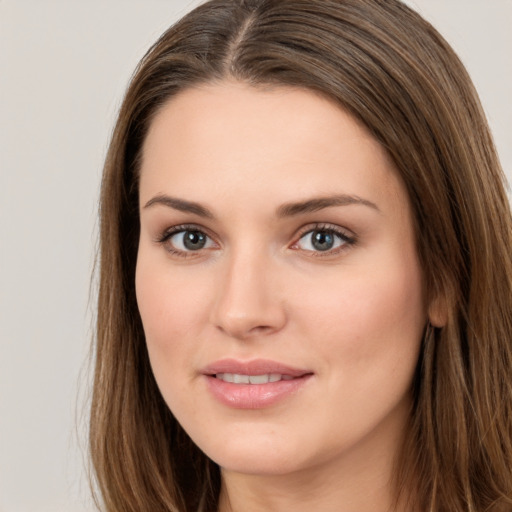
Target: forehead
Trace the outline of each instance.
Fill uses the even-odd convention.
[[[143,146],[140,189],[141,197],[172,190],[195,200],[205,201],[216,193],[226,192],[231,198],[243,196],[249,197],[264,194],[268,198],[285,201],[313,194],[327,195],[333,192],[370,195],[374,201],[384,193],[398,194],[401,187],[394,167],[386,152],[362,124],[333,102],[311,91],[290,87],[256,88],[239,82],[226,82],[187,89],[168,101],[154,118]]]

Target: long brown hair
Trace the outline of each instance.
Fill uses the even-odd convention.
[[[134,278],[139,231],[138,206],[138,174],[142,143],[155,113],[178,92],[196,84],[233,78],[256,86],[261,84],[290,85],[313,90],[331,99],[364,123],[391,156],[409,194],[413,208],[418,250],[423,269],[427,299],[441,301],[447,315],[444,327],[427,329],[414,383],[414,403],[403,449],[396,457],[396,496],[407,496],[411,510],[469,512],[512,510],[512,225],[510,207],[503,187],[504,179],[482,108],[464,67],[444,39],[424,19],[397,0],[214,0],[201,5],[169,29],[148,52],[135,72],[121,108],[105,164],[102,187],[99,291],[95,373],[90,429],[90,449],[101,497],[106,511],[138,512],[216,510],[220,481],[219,469],[188,438],[162,399],[151,371],[135,297]]]

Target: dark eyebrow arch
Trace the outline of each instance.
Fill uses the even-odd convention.
[[[380,212],[380,210],[376,204],[360,197],[351,195],[342,194],[340,195],[336,195],[324,197],[314,198],[299,202],[288,203],[284,204],[278,208],[277,213],[278,217],[286,217],[315,212],[326,208],[339,206],[356,205],[361,205],[372,208],[378,212]]]
[[[198,203],[172,197],[162,194],[154,197],[147,202],[144,206],[144,208],[149,208],[155,205],[161,205],[183,212],[190,213],[207,218],[214,218],[213,214],[205,207]]]

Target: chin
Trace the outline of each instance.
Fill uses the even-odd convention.
[[[275,476],[292,474],[302,469],[299,462],[296,457],[290,457],[286,459],[259,454],[239,454],[224,454],[219,460],[215,461],[222,470],[230,472],[250,475],[267,476]]]
[[[244,440],[240,439],[234,440],[225,440],[216,446],[200,447],[206,455],[226,471],[254,475],[285,475],[301,469],[303,461],[299,454],[304,453],[296,443],[284,443],[280,441],[264,439],[253,434]]]

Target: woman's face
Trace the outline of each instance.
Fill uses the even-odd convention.
[[[405,190],[384,150],[356,120],[329,101],[309,91],[285,87],[255,88],[239,83],[228,82],[186,90],[168,102],[153,121],[144,144],[140,184],[141,231],[136,274],[137,298],[154,376],[169,408],[197,445],[226,471],[259,474],[286,474],[321,467],[356,470],[371,461],[389,464],[400,438],[410,408],[410,390],[427,313],[423,298],[422,277],[415,248],[411,210]]]

